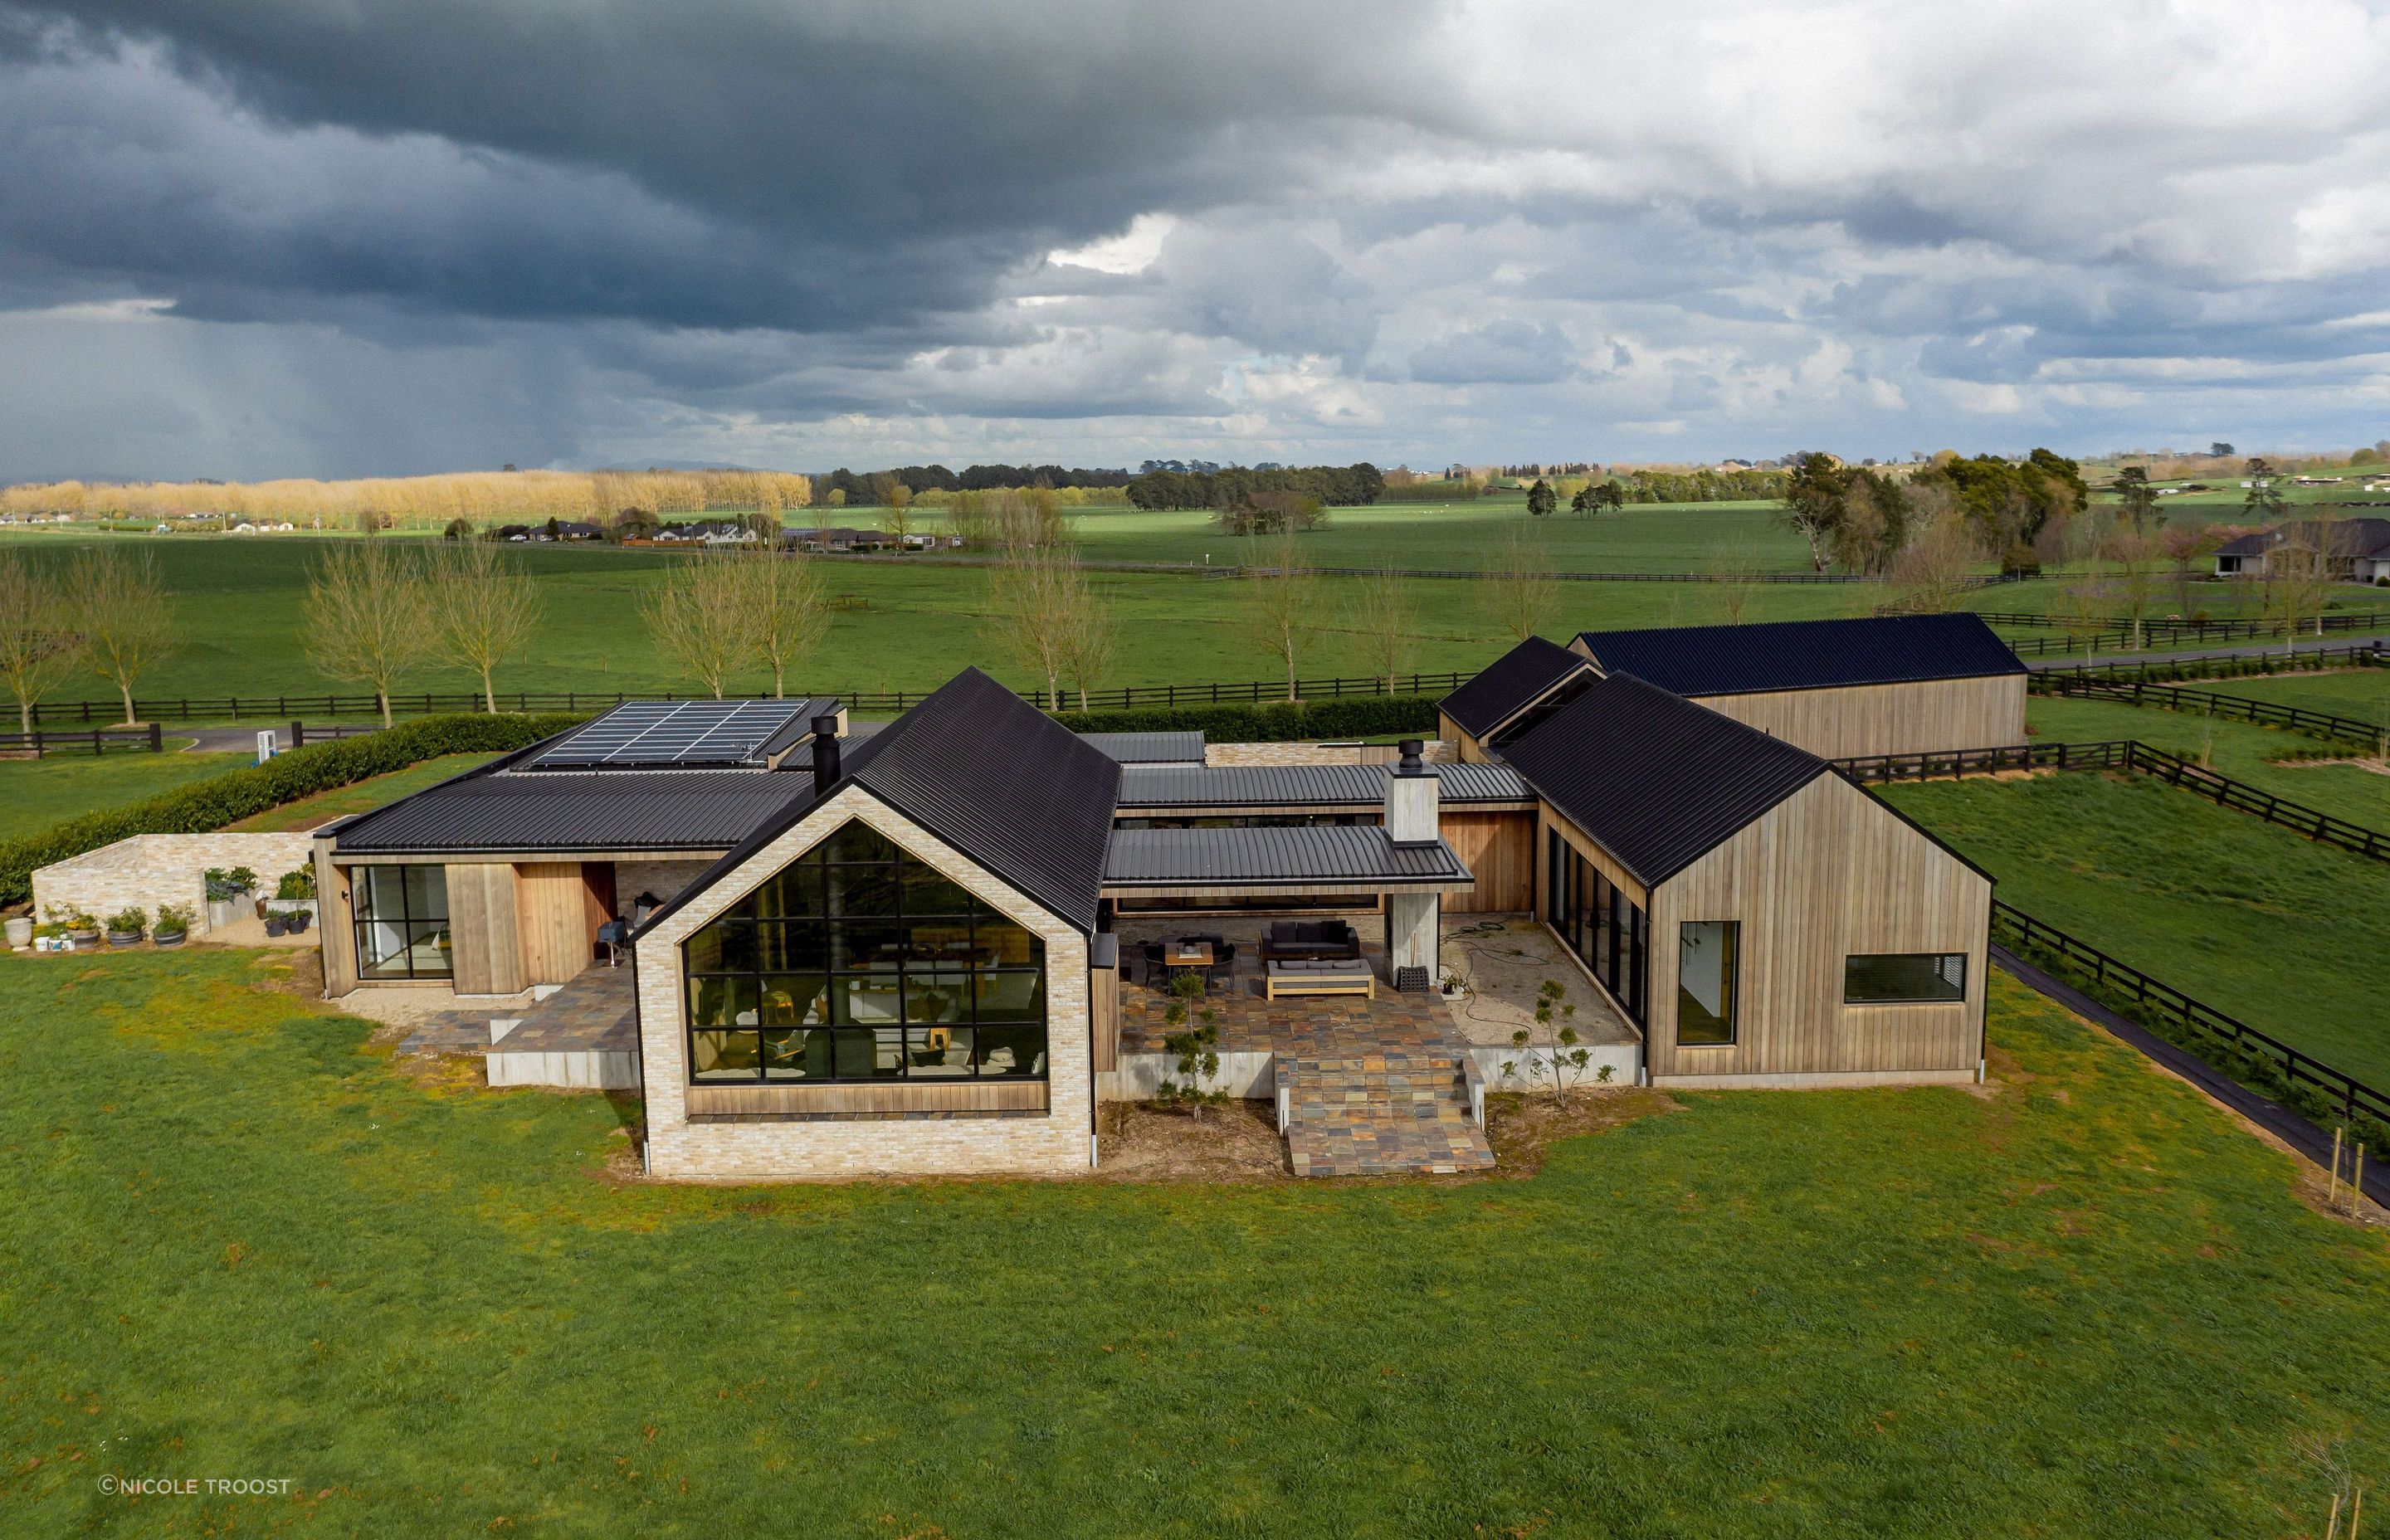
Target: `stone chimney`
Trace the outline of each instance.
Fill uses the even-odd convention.
[[[812,759],[816,798],[825,797],[842,776],[842,748],[839,734],[839,716],[829,714],[812,718],[813,740]]]
[[[1432,890],[1393,892],[1386,895],[1390,973],[1396,988],[1408,993],[1433,987],[1439,964],[1441,893]],[[1440,839],[1438,777],[1422,761],[1422,739],[1402,740],[1399,760],[1386,776],[1384,798],[1384,826],[1390,841],[1398,848],[1432,845]]]
[[[1399,761],[1387,776],[1384,792],[1384,824],[1390,840],[1398,846],[1433,844],[1440,838],[1437,774],[1422,763],[1423,740],[1414,738],[1401,741]]]

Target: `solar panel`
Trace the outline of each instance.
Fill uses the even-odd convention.
[[[803,699],[636,701],[623,703],[532,760],[529,768],[585,768],[613,766],[763,765],[776,739],[794,740],[813,715],[835,711],[834,701]]]

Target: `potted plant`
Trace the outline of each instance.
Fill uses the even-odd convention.
[[[206,912],[209,928],[212,930],[231,925],[239,918],[238,901],[241,895],[241,890],[225,868],[207,868],[204,875]]]
[[[91,946],[98,943],[101,932],[98,920],[88,913],[78,909],[69,909],[63,913],[62,920],[66,927],[65,938],[75,946]]]
[[[281,921],[283,935],[297,936],[304,933],[314,918],[309,911],[296,908],[284,907],[270,912],[270,919]]]
[[[238,893],[255,893],[258,889],[259,879],[254,870],[245,866],[233,867],[226,876]]]
[[[266,909],[263,914],[265,934],[271,938],[279,938],[286,933],[287,926],[285,918],[280,911]]]
[[[138,943],[148,927],[148,918],[146,911],[136,906],[129,906],[109,918],[107,931],[109,946],[116,948],[129,947]]]
[[[309,866],[297,868],[281,876],[277,882],[276,899],[286,911],[286,919],[296,915],[314,916],[317,910],[315,879],[313,867]]]
[[[32,945],[34,924],[32,915],[9,917],[5,923],[6,943],[10,949],[19,949]]]
[[[191,910],[186,905],[164,905],[158,911],[152,935],[153,943],[161,947],[180,945],[185,942],[192,918]]]

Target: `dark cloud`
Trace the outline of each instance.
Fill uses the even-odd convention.
[[[1514,384],[1548,384],[1570,378],[1579,371],[1574,349],[1558,327],[1548,323],[1538,326],[1517,320],[1499,320],[1462,329],[1412,353],[1409,371],[1414,379],[1439,384],[1504,383]]]

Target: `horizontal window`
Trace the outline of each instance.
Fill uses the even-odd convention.
[[[1963,1001],[1966,996],[1966,954],[1904,954],[1854,955],[1846,956],[1844,996],[1846,1004],[1946,1003]]]

